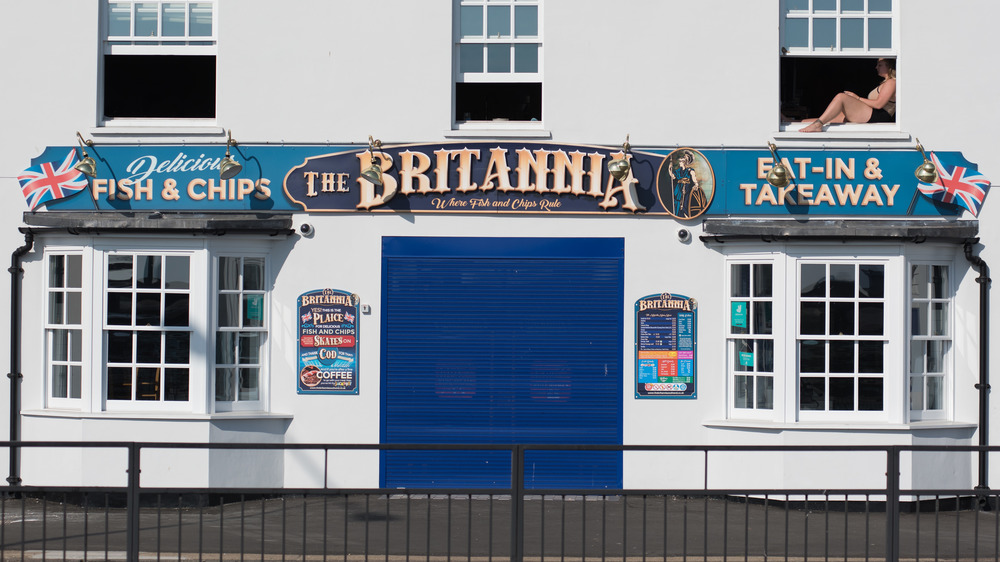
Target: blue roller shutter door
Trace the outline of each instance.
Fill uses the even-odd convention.
[[[383,284],[382,439],[384,443],[533,444],[622,444],[622,373],[624,242],[619,239],[431,238],[383,238]],[[506,451],[389,451],[382,454],[382,486],[490,487],[510,485],[510,457]],[[527,452],[525,482],[529,488],[559,487],[612,488],[621,487],[621,452]]]

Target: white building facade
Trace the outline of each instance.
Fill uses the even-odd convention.
[[[926,151],[948,190],[987,186],[1000,169],[994,92],[1000,76],[986,25],[1000,17],[1000,4],[978,0],[777,0],[726,1],[460,0],[265,3],[254,0],[52,0],[19,4],[1,24],[5,43],[0,178],[8,191],[2,238],[16,270],[0,284],[13,293],[8,338],[0,344],[18,376],[0,395],[12,415],[1,429],[13,439],[214,443],[525,443],[659,445],[978,445],[991,428],[981,426],[980,389],[995,336],[982,276],[997,259],[994,203],[936,202],[914,177]],[[143,482],[192,485],[494,485],[510,472],[488,452],[420,453],[170,450],[144,456]],[[655,454],[535,457],[534,483],[602,488],[703,485],[789,486],[882,486],[884,454],[773,455],[758,464],[732,455],[706,469],[698,453]],[[898,73],[895,122],[830,125],[821,133],[801,133],[799,119],[818,116],[835,93],[875,89],[877,59],[892,59]],[[125,476],[106,467],[120,452],[24,450],[11,472],[27,484],[121,482]],[[903,484],[973,486],[984,481],[972,455],[904,456]],[[775,156],[784,163],[791,182],[774,180]],[[72,167],[92,157],[93,176]]]

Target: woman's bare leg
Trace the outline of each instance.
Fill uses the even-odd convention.
[[[801,132],[822,132],[823,125],[832,122],[867,122],[871,116],[872,108],[861,101],[844,93],[836,95],[820,117],[801,130]]]

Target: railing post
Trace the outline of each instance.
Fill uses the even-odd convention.
[[[898,562],[899,558],[900,538],[900,450],[898,446],[887,447],[886,496],[886,562]]]
[[[511,512],[512,521],[511,544],[511,562],[519,562],[523,561],[524,547],[524,483],[523,479],[524,469],[524,449],[522,445],[514,445],[511,451],[512,455],[511,470]]]
[[[139,531],[140,527],[139,504],[140,449],[137,443],[133,442],[127,445],[128,457],[126,504],[127,511],[126,532],[126,558],[131,562],[139,562]]]

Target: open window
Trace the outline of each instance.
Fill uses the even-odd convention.
[[[455,123],[490,123],[537,121],[542,119],[542,50],[539,0],[457,0],[457,16],[455,26]]]
[[[214,0],[190,1],[162,0],[106,0],[104,4],[104,18],[102,111],[105,124],[121,119],[133,121],[139,119],[211,119],[215,117],[216,99],[216,4]]]
[[[864,97],[881,81],[874,67],[879,57],[896,58],[898,41],[895,20],[897,0],[781,0],[781,30],[780,101],[781,115],[792,121],[819,116],[836,94],[845,91],[852,91]]]

